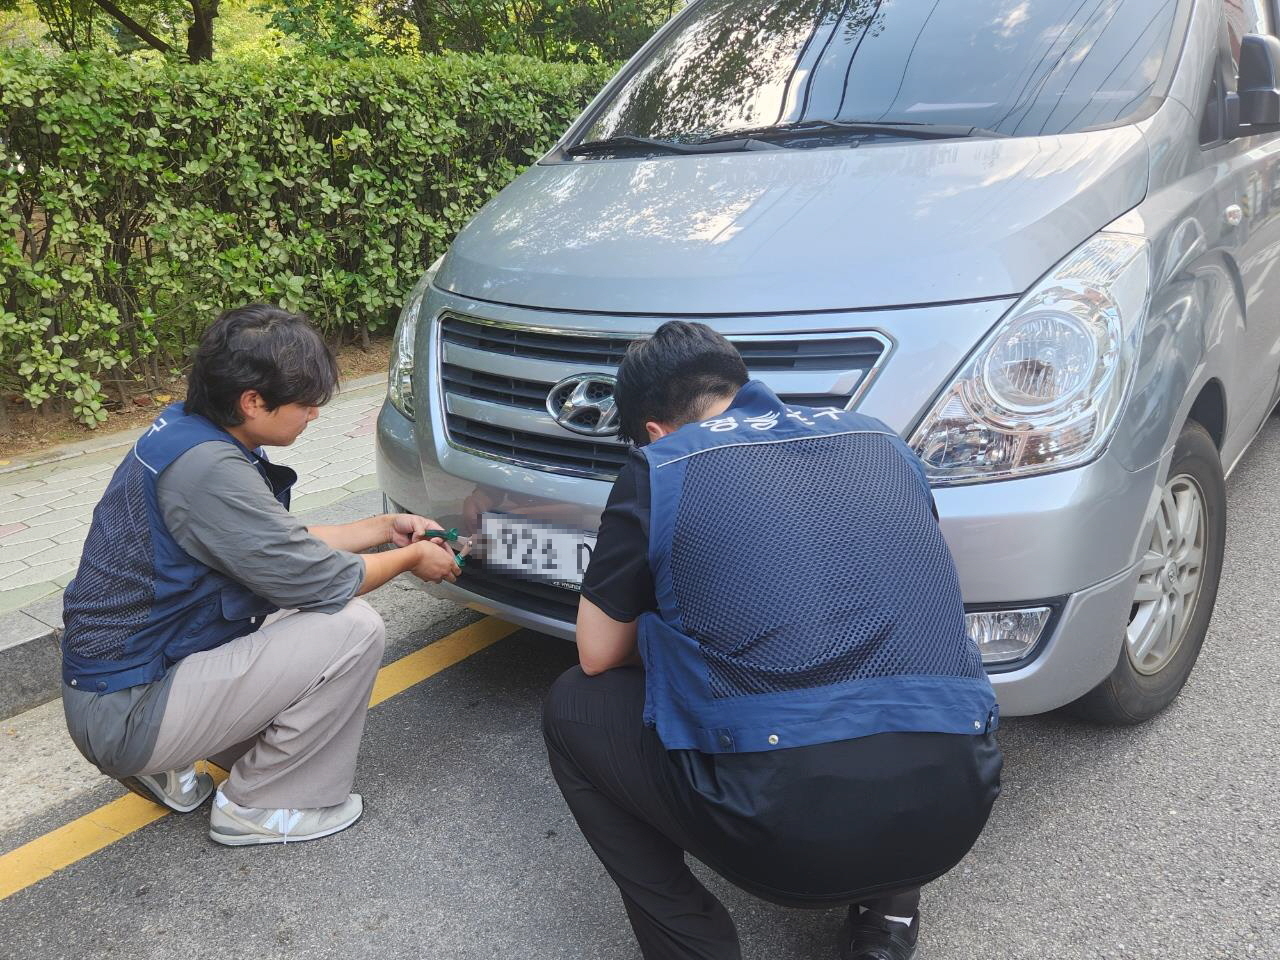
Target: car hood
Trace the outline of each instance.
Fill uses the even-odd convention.
[[[1144,198],[1150,164],[1144,139],[1134,127],[1121,128],[1052,137],[898,142],[849,148],[791,149],[535,165],[488,203],[459,235],[435,280],[440,288],[463,296],[508,304],[563,310],[649,314],[711,314],[815,311],[938,303],[1022,293],[1070,250]]]

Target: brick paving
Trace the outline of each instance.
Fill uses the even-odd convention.
[[[45,623],[57,617],[49,598],[61,591],[74,575],[95,506],[132,438],[118,446],[0,474],[0,616],[40,602],[37,618]],[[353,383],[329,404],[292,447],[268,450],[270,456],[294,468],[300,474],[293,496],[293,510],[300,511],[329,505],[353,493],[375,488],[373,437],[376,419],[385,391],[385,378],[369,377]]]

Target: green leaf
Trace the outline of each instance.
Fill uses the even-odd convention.
[[[325,335],[334,339],[385,328],[418,278],[477,209],[539,154],[613,72],[608,64],[586,67],[509,57],[456,55],[345,60],[312,56],[189,64],[89,56],[55,58],[20,50],[0,52],[0,102],[5,108],[0,147],[0,364],[0,389],[20,394],[33,406],[57,397],[79,421],[95,426],[107,416],[101,370],[126,383],[159,368],[184,370],[204,328],[223,310],[251,301],[271,301],[308,314]]]

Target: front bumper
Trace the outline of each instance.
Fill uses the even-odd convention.
[[[1075,700],[1106,678],[1117,662],[1138,575],[1137,563],[1162,466],[1157,464],[1129,473],[1111,456],[1106,457],[1078,470],[1020,480],[938,489],[935,493],[944,532],[955,557],[966,602],[973,609],[1061,599],[1053,631],[1024,662],[993,667],[991,676],[1005,716],[1045,712]],[[447,449],[442,457],[415,439],[413,424],[387,403],[383,405],[377,429],[377,470],[382,491],[397,505],[472,533],[477,502],[541,518],[570,528],[595,529],[611,485],[604,482],[560,477]],[[487,573],[477,566],[456,584],[428,587],[432,593],[531,629],[572,640],[575,594]]]

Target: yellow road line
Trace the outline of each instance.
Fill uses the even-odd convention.
[[[0,901],[107,846],[168,815],[170,811],[135,794],[129,793],[0,857]],[[384,667],[378,673],[370,698],[372,707],[499,641],[517,630],[516,626],[486,617]],[[227,774],[211,763],[206,766],[219,784]]]
[[[450,666],[457,663],[517,631],[518,627],[490,617],[485,617],[382,668],[379,672],[371,693],[370,706],[374,706]]]

